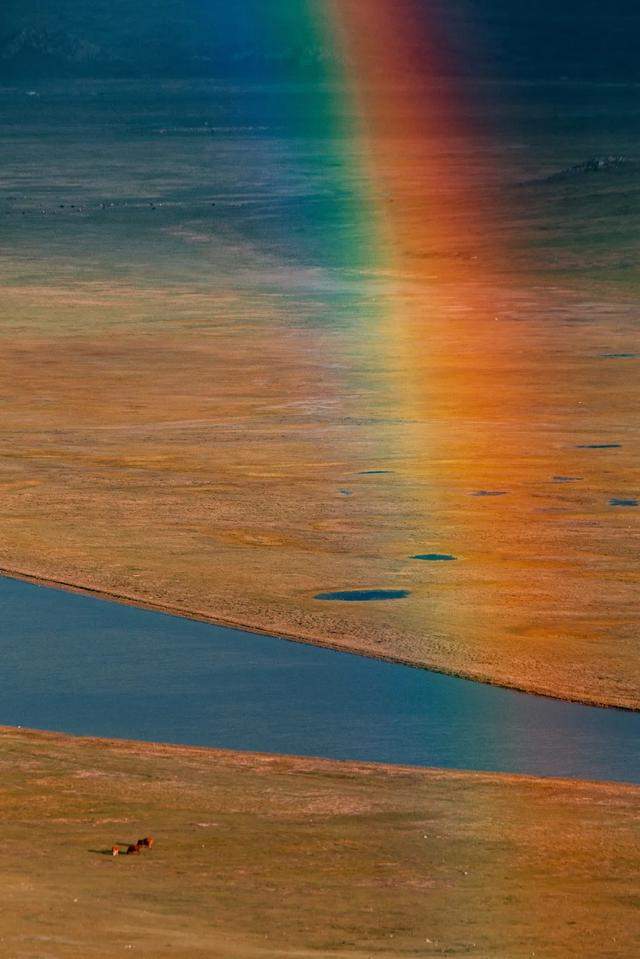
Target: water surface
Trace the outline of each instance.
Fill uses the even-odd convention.
[[[376,602],[403,599],[410,595],[410,591],[404,590],[382,589],[356,589],[354,590],[343,590],[319,593],[315,597],[316,600],[324,601],[347,602]]]
[[[91,735],[382,762],[640,782],[640,713],[598,709],[519,693],[416,669],[202,623],[16,581],[0,578],[1,635],[0,723]]]

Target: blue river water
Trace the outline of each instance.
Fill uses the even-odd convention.
[[[234,629],[224,628],[0,577],[1,640],[0,723],[97,736],[326,757],[640,783],[640,714],[563,702]]]

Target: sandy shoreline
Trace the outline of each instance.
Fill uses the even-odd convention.
[[[640,787],[633,784],[594,780],[579,780],[563,777],[543,777],[521,774],[482,771],[355,760],[347,760],[291,754],[271,753],[131,739],[73,734],[31,727],[0,725],[0,737],[24,737],[26,741],[73,747],[94,747],[100,750],[161,757],[177,762],[184,760],[209,760],[232,766],[254,765],[274,769],[281,765],[284,770],[300,772],[314,770],[337,774],[344,772],[365,776],[383,772],[386,777],[402,777],[408,774],[443,777],[448,779],[466,781],[472,778],[479,782],[530,783],[548,782],[571,787],[600,787],[640,794]]]
[[[22,737],[26,740],[81,748],[91,746],[101,750],[164,758],[176,762],[194,760],[209,760],[235,767],[252,765],[273,769],[280,767],[289,772],[319,771],[339,775],[343,772],[364,777],[382,773],[387,780],[412,775],[464,782],[547,785],[551,788],[557,786],[576,790],[601,788],[605,794],[609,791],[640,799],[640,785],[626,782],[592,779],[580,779],[558,776],[547,776],[468,769],[457,769],[435,766],[428,767],[406,764],[265,752],[131,739],[124,737],[107,737],[75,734],[31,727],[0,725],[0,737]]]

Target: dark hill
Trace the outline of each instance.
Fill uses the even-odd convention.
[[[336,54],[330,39],[325,41],[314,23],[319,7],[302,0],[157,0],[136,3],[131,0],[2,0],[0,12],[0,80],[48,76],[227,75],[281,71],[316,72]],[[592,0],[538,0],[534,3],[518,0],[396,0],[416,37],[436,25],[452,71],[475,75],[514,78],[640,80],[640,10],[635,0],[613,0],[608,5]]]

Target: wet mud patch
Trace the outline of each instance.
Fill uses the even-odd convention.
[[[410,557],[415,560],[434,562],[448,562],[457,560],[457,557],[451,554],[437,553],[427,553],[423,554],[417,554]]]
[[[581,444],[576,447],[578,449],[591,449],[595,450],[600,449],[614,449],[621,448],[621,444],[617,443],[603,443],[601,444]]]
[[[632,359],[639,358],[640,354],[636,353],[605,353],[601,354],[601,358],[610,359]]]
[[[410,590],[364,589],[358,589],[356,590],[343,590],[321,593],[315,595],[314,599],[324,601],[359,602],[386,601],[406,598],[410,594]]]

